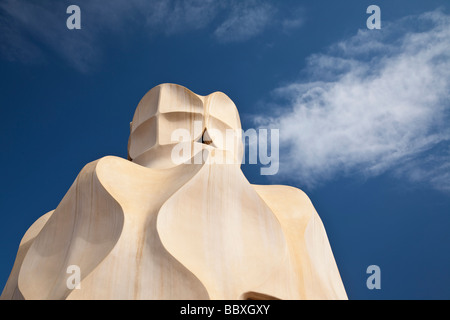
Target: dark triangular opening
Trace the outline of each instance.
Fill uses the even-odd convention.
[[[208,133],[207,129],[205,128],[203,132],[201,137],[200,142],[207,145],[211,145],[213,142],[211,138]]]

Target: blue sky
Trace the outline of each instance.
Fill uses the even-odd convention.
[[[85,164],[106,155],[126,157],[130,121],[139,100],[153,86],[167,82],[180,84],[199,94],[223,91],[235,102],[240,113],[243,129],[263,127],[280,129],[280,170],[276,176],[260,176],[259,166],[247,164],[242,167],[250,182],[260,184],[284,184],[299,187],[309,195],[324,223],[349,299],[446,299],[450,298],[450,132],[450,6],[446,0],[414,1],[399,0],[393,1],[177,1],[109,0],[107,7],[104,1],[45,1],[5,0],[0,3],[0,113],[2,156],[0,160],[0,214],[0,284],[3,288],[13,264],[19,242],[27,228],[41,215],[55,208]],[[366,29],[367,7],[373,4],[381,7],[381,30]],[[81,8],[81,30],[68,30],[66,9],[72,3]],[[366,268],[374,264],[381,268],[381,290],[368,290]]]

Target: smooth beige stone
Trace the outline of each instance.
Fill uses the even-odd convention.
[[[128,148],[129,160],[108,156],[86,165],[56,209],[39,218],[24,235],[10,276],[0,299],[348,299],[323,225],[307,195],[294,187],[251,185],[240,170],[242,154],[241,127],[236,105],[224,94],[217,92],[201,97],[180,85],[162,84],[149,91],[139,103],[131,123]],[[67,267],[77,265],[81,271],[80,289],[70,289],[66,283],[70,275]],[[193,150],[188,154],[182,153],[181,161],[174,161],[174,148],[184,146]],[[188,138],[174,141],[173,134],[179,128],[190,134]],[[234,133],[231,140],[222,139],[230,132]]]

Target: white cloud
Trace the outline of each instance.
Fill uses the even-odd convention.
[[[232,7],[231,13],[227,19],[215,30],[214,34],[217,39],[222,42],[236,42],[245,41],[252,37],[261,33],[267,26],[269,24],[274,12],[274,8],[267,3],[263,3],[256,5],[252,2],[237,2]]]
[[[384,24],[382,30],[361,30],[353,37],[331,46],[328,52],[310,56],[306,73],[309,81],[298,81],[276,89],[273,95],[284,100],[281,104],[283,112],[264,121],[264,125],[280,129],[280,143],[285,150],[281,154],[280,173],[282,177],[290,177],[307,186],[313,186],[340,175],[369,177],[389,171],[416,181],[426,182],[439,189],[446,189],[450,184],[442,181],[442,177],[449,177],[450,153],[446,153],[435,156],[434,152],[450,145],[449,117],[450,119],[450,17],[439,11],[435,11],[418,16],[405,18],[392,24]]]

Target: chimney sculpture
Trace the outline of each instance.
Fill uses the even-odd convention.
[[[251,185],[241,171],[242,143],[240,118],[235,104],[221,91],[201,97],[180,85],[162,84],[150,90],[139,102],[132,121],[128,148],[129,160],[109,155],[85,166],[56,209],[42,216],[28,230],[22,239],[12,271],[2,294],[1,299],[274,299],[348,299],[323,225],[306,193],[292,187],[279,185]]]

